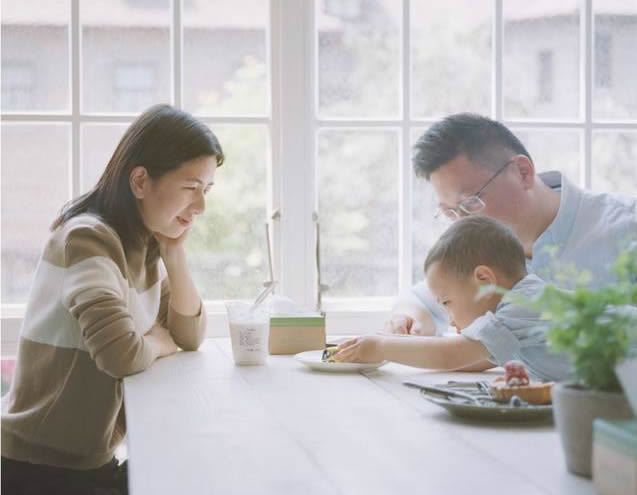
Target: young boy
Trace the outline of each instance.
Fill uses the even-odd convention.
[[[374,362],[388,360],[423,368],[450,370],[481,371],[515,359],[524,363],[532,375],[543,381],[562,380],[568,377],[570,368],[567,356],[552,353],[547,349],[545,336],[548,326],[537,312],[516,302],[521,298],[530,300],[543,291],[545,283],[534,274],[527,274],[523,246],[512,230],[495,220],[485,216],[468,216],[457,221],[443,234],[430,251],[424,265],[425,275],[431,292],[446,309],[459,335],[446,337],[363,336],[345,342],[335,357],[338,361],[355,362]],[[479,296],[479,289],[491,285],[509,290],[505,296],[492,292]]]

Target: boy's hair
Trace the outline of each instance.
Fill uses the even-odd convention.
[[[415,175],[429,180],[432,173],[461,154],[466,154],[470,160],[487,167],[497,167],[501,165],[498,155],[502,152],[509,151],[520,155],[524,155],[532,161],[530,154],[518,138],[503,124],[483,116],[471,113],[461,113],[451,115],[433,124],[416,142],[412,159]]]
[[[485,265],[497,271],[516,283],[527,274],[525,253],[521,242],[513,231],[501,222],[485,216],[467,216],[456,221],[446,230],[430,250],[427,256],[424,266],[425,274],[433,263],[439,262],[444,271],[457,274],[461,278],[466,278],[472,274],[476,266]]]

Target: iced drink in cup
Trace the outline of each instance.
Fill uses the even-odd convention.
[[[261,365],[265,363],[268,352],[268,345],[270,316],[266,305],[262,305],[250,312],[251,304],[239,301],[230,301],[225,304],[227,310],[233,357],[236,365]]]

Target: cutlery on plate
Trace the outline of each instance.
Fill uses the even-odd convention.
[[[448,397],[456,397],[465,399],[476,404],[481,404],[480,399],[470,394],[462,392],[456,391],[451,390],[440,387],[425,385],[420,384],[406,381],[407,382],[403,382],[404,385],[409,387],[418,389],[428,393],[447,396]]]

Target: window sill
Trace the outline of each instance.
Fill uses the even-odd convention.
[[[324,308],[326,315],[326,325],[328,335],[353,335],[373,333],[383,328],[384,323],[390,314],[391,298],[365,298],[353,299],[329,299],[325,301]],[[16,356],[20,330],[26,305],[2,305],[2,313],[0,318],[2,357],[11,357]],[[226,313],[222,302],[215,302],[204,303],[208,318],[208,326],[207,337],[228,337],[228,327]]]

